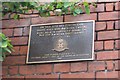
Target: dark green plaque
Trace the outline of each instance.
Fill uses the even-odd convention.
[[[30,28],[29,41],[29,45],[27,57],[27,63],[40,63],[57,62],[73,61],[88,60],[93,60],[94,58],[94,27],[95,22],[92,20],[88,20],[90,21],[81,21],[73,22],[57,23],[43,24],[31,25]]]

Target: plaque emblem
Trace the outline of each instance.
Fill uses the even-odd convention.
[[[54,46],[54,50],[53,48],[52,50],[60,52],[70,48],[67,47],[67,43],[66,40],[65,40],[61,38],[60,38],[55,42]]]

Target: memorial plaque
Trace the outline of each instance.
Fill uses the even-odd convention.
[[[41,63],[58,62],[72,61],[89,60],[93,60],[94,58],[94,27],[95,21],[91,20],[87,21],[79,21],[73,22],[55,23],[43,24],[31,25],[30,28],[28,51],[27,58],[27,63]]]

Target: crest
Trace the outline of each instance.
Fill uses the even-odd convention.
[[[67,47],[67,43],[66,40],[62,39],[63,38],[59,38],[55,43],[54,45],[54,49],[51,49],[58,52],[60,52],[70,48]]]

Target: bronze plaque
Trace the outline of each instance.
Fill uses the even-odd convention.
[[[88,60],[93,60],[94,58],[94,27],[95,21],[91,20],[87,21],[81,21],[73,22],[55,23],[43,24],[31,25],[30,28],[29,41],[29,45],[27,57],[27,63],[40,63],[57,62],[73,61]]]

